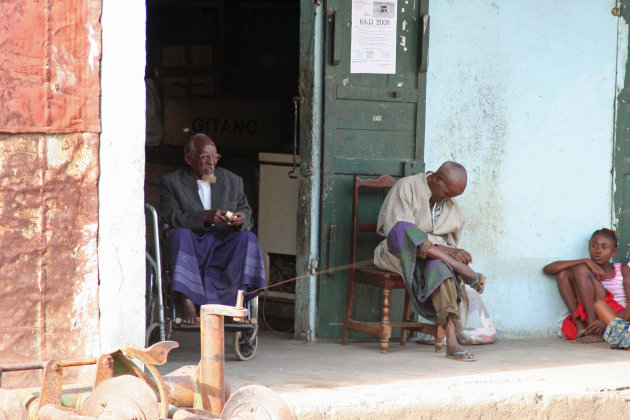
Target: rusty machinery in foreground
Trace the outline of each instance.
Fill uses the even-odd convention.
[[[69,361],[51,360],[39,363],[6,365],[0,366],[0,387],[2,372],[36,369],[43,369],[43,382],[41,388],[9,390],[0,388],[0,420],[105,420],[156,420],[166,418],[180,420],[227,419],[257,420],[261,419],[294,419],[285,401],[267,387],[251,385],[239,389],[231,395],[224,378],[224,316],[243,317],[248,312],[238,302],[236,307],[217,305],[202,305],[201,310],[201,359],[198,366],[186,366],[161,377],[155,366],[166,363],[169,351],[179,346],[177,342],[160,342],[146,349],[125,345],[115,351],[96,358]],[[64,367],[96,364],[96,373],[93,385],[62,385]],[[152,377],[146,374],[131,361],[136,358],[145,365]]]

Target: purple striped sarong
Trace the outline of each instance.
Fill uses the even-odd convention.
[[[427,234],[411,223],[401,221],[396,223],[387,236],[387,245],[390,252],[400,259],[403,277],[408,293],[414,306],[420,315],[426,319],[437,322],[438,319],[430,297],[433,293],[447,278],[456,276],[453,270],[445,261],[429,259],[422,260],[416,257],[416,248],[428,239]],[[461,298],[463,291],[457,280],[455,283],[459,302]]]
[[[210,304],[235,305],[237,290],[252,291],[265,286],[265,271],[261,251],[255,234],[249,231],[237,231],[223,238],[213,228],[210,232],[200,235],[195,233],[188,229],[177,229],[170,234],[169,241],[169,251],[172,270],[172,290],[183,293],[197,305]],[[245,296],[246,300],[253,298],[259,293],[253,293]]]

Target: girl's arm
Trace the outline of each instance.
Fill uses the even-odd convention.
[[[588,264],[591,263],[597,265],[587,258],[583,258],[585,259],[574,260],[560,261],[556,261],[549,264],[544,267],[543,270],[544,273],[550,275],[554,275],[558,273],[574,266],[582,264],[586,264],[592,269],[591,265]]]

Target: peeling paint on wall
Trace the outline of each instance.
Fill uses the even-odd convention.
[[[37,135],[0,135],[0,204],[0,247],[3,251],[0,255],[0,288],[3,292],[3,301],[0,307],[0,342],[2,346],[1,363],[8,363],[45,360],[52,357],[73,358],[98,355],[85,353],[98,349],[98,283],[97,250],[98,202],[96,181],[98,177],[98,134]],[[39,383],[38,373],[25,376],[7,374],[3,386],[25,385],[22,380],[35,384]],[[84,164],[88,157],[92,164]]]
[[[448,113],[452,118],[443,119],[437,129],[441,134],[439,141],[444,152],[443,160],[464,161],[469,173],[469,181],[464,198],[467,213],[484,217],[467,217],[464,232],[465,236],[473,234],[484,244],[485,252],[496,255],[496,247],[503,235],[502,188],[499,177],[504,159],[507,136],[507,122],[505,97],[508,90],[505,84],[505,79],[500,77],[479,77],[480,74],[506,74],[509,70],[507,61],[500,58],[483,68],[473,70],[467,62],[456,60],[460,83],[450,94],[460,99],[450,102]],[[467,201],[466,197],[476,197]],[[492,229],[485,228],[492,225]],[[438,168],[427,168],[434,170]]]
[[[41,361],[53,358],[67,359],[98,355],[100,338],[99,332],[97,235],[98,229],[98,201],[100,104],[100,0],[81,0],[77,2],[11,0],[0,2],[0,27],[4,36],[0,46],[0,247],[0,288],[3,292],[0,308],[0,364]],[[41,371],[3,374],[3,388],[41,385]],[[88,367],[69,369],[64,374],[64,381],[72,382],[93,369]]]
[[[100,132],[99,106],[100,100],[99,67],[100,19],[100,1],[84,0],[70,3],[60,1],[13,0],[0,2],[0,26],[3,36],[0,46],[0,126],[0,132],[28,133],[37,132]]]

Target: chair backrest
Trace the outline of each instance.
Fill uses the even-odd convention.
[[[390,175],[384,174],[375,179],[369,179],[361,178],[357,175],[354,175],[353,190],[352,212],[351,235],[350,262],[352,264],[356,262],[357,243],[358,233],[365,232],[376,232],[376,222],[371,222],[359,223],[357,216],[358,210],[359,188],[378,189],[389,189],[398,181]]]

